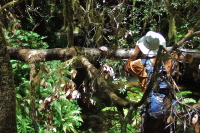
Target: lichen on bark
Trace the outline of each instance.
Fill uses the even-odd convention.
[[[12,69],[9,56],[7,51],[6,44],[7,44],[4,36],[1,21],[0,24],[0,65],[0,107],[0,132],[3,133],[15,133],[17,132],[16,121],[16,108],[15,93],[14,82],[12,73]]]

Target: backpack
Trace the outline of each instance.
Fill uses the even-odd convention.
[[[169,82],[170,81],[166,75],[167,71],[164,65],[162,65],[159,72],[161,76],[157,78],[156,83],[155,83],[151,92],[147,99],[147,100],[143,108],[145,107],[146,114],[147,112],[151,118],[156,119],[162,119],[166,118],[170,115],[171,111],[176,112],[176,107],[174,95],[173,89],[170,87]],[[149,59],[142,59],[143,64],[146,68],[146,72],[148,73],[148,79],[150,82],[150,79],[153,73],[153,69],[154,63]]]

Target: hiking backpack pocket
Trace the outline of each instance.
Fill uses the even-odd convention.
[[[152,91],[149,98],[147,100],[148,106],[149,106],[147,110],[149,115],[151,115],[149,116],[155,119],[162,119],[166,117],[169,113],[169,111],[166,104],[165,100],[166,96],[165,94],[156,93],[153,91]]]

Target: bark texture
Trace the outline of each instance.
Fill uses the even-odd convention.
[[[0,68],[0,133],[17,133],[16,120],[16,108],[15,93],[14,82],[12,74],[12,69],[9,57],[6,46],[6,40],[5,40],[3,32],[1,22],[0,24],[0,65],[1,63]]]
[[[119,48],[116,50],[110,49],[112,48],[106,48],[108,49],[106,52],[101,50],[100,48],[91,48],[77,47],[65,48],[45,49],[20,49],[9,47],[8,46],[8,51],[11,59],[29,62],[42,62],[54,60],[64,60],[69,59],[73,57],[78,55],[82,55],[87,56],[92,58],[99,57],[97,58],[102,57],[120,59],[127,59],[131,57],[129,56],[133,53],[134,49],[128,48]],[[183,54],[182,55],[190,54],[189,55],[198,60],[200,60],[200,50],[184,49],[180,49],[176,51]],[[167,50],[170,50],[171,48],[172,47],[167,47]]]

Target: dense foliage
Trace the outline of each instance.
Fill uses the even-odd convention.
[[[166,39],[169,46],[173,46],[184,37],[186,37],[199,30],[200,20],[199,16],[200,8],[200,0],[176,0],[99,0],[47,0],[43,1],[33,0],[18,0],[14,1],[8,0],[2,0],[0,6],[0,16],[4,26],[4,32],[9,46],[22,49],[39,49],[62,48],[74,46],[97,48],[100,46],[106,46],[115,50],[118,48],[133,48],[137,40],[149,30],[161,32]],[[28,62],[23,62],[15,60],[11,60],[13,69],[17,101],[17,120],[18,132],[65,132],[94,131],[120,132],[121,127],[119,115],[115,106],[108,107],[106,102],[101,100],[94,93],[98,87],[94,89],[96,80],[90,74],[85,72],[77,78],[73,80],[73,75],[77,75],[75,69],[82,72],[84,67],[80,65],[72,65],[74,60],[53,61],[40,63]],[[118,88],[118,93],[122,95],[127,94],[126,100],[137,101],[143,96],[139,88],[128,86],[127,79],[130,75],[124,72],[124,65],[125,61],[98,57],[93,63],[98,69],[105,64],[112,67],[116,75],[115,80],[109,79],[113,84],[126,83]],[[127,131],[136,132],[140,132],[140,115],[138,109],[132,114],[133,120],[127,126]],[[199,40],[200,40],[198,35],[185,42],[182,48],[200,49]],[[198,99],[185,99],[180,107],[184,113],[187,109],[183,104],[188,103],[196,103]],[[188,92],[180,92],[178,96],[181,100],[188,95]],[[101,122],[103,126],[97,129],[95,124],[92,120]],[[200,78],[199,73],[195,76],[198,83]],[[184,126],[180,125],[179,132],[182,132]],[[188,132],[194,131],[188,126]],[[124,114],[127,114],[128,109],[124,109]],[[79,96],[82,90],[85,95]],[[85,114],[90,116],[84,120]],[[130,88],[131,93],[125,89]],[[82,101],[77,100],[80,96]],[[87,127],[85,123],[90,123]]]

